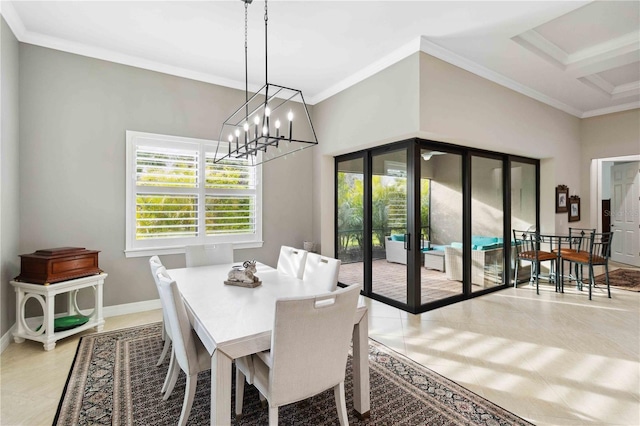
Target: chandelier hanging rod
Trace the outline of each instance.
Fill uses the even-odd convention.
[[[266,0],[264,8],[265,40],[265,85],[249,98],[248,74],[248,6],[254,0],[242,0],[245,8],[245,103],[223,122],[220,132],[219,142],[228,132],[228,149],[221,148],[229,152],[219,155],[220,142],[217,146],[214,163],[229,159],[250,159],[254,166],[318,144],[316,133],[312,123],[308,108],[301,91],[289,87],[272,84],[268,82],[268,5]],[[296,124],[296,138],[293,137],[293,111],[302,108],[307,119],[307,129]],[[283,130],[281,135],[280,128],[285,115],[288,120],[288,134]],[[312,140],[304,140],[297,135],[310,135],[314,136]],[[288,113],[282,113],[278,110],[285,109],[289,101],[291,106]],[[270,155],[266,154],[269,147],[277,148]],[[263,151],[265,156],[259,155]],[[253,124],[249,122],[251,117]],[[276,125],[272,129],[271,124]],[[280,142],[286,142],[283,146]]]

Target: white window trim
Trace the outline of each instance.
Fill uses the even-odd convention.
[[[255,174],[256,184],[256,232],[253,238],[248,239],[244,236],[207,236],[204,232],[204,220],[200,223],[199,237],[177,240],[167,240],[163,246],[163,241],[159,240],[142,242],[135,239],[136,217],[135,213],[136,199],[136,146],[146,139],[153,139],[153,146],[163,145],[167,146],[180,145],[183,149],[185,144],[193,144],[199,151],[199,170],[205,171],[205,152],[209,152],[218,145],[216,141],[164,135],[133,131],[126,131],[126,172],[125,233],[125,254],[126,258],[157,255],[180,254],[185,253],[185,246],[191,244],[211,244],[223,242],[233,242],[235,249],[258,248],[263,247],[262,233],[262,166],[256,166]],[[199,184],[198,187],[189,192],[198,193],[199,200],[205,201],[206,190],[203,184]],[[199,217],[203,218],[204,202],[199,202]]]

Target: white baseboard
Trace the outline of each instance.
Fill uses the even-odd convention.
[[[103,307],[103,317],[106,318],[116,316],[136,313],[148,311],[150,310],[161,309],[161,304],[159,299],[155,299],[153,300],[110,306]],[[13,340],[13,332],[16,326],[15,322],[10,329],[0,338],[0,354],[6,349]]]

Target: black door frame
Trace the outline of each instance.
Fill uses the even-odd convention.
[[[471,244],[463,244],[463,290],[461,294],[421,305],[420,271],[421,261],[420,239],[421,234],[420,213],[420,159],[421,149],[430,149],[462,156],[462,180],[463,202],[462,210],[463,242],[470,242],[472,230],[471,191],[471,177],[472,157],[476,156],[502,160],[503,208],[503,241],[511,241],[511,163],[516,162],[531,164],[536,166],[536,230],[540,227],[540,160],[419,138],[412,138],[335,157],[334,162],[335,169],[334,214],[334,252],[338,254],[337,181],[338,162],[359,158],[363,159],[363,231],[364,259],[363,272],[364,284],[361,293],[366,296],[414,314],[425,312],[436,308],[504,289],[510,285],[511,269],[511,248],[510,244],[504,244],[503,257],[503,284],[473,292],[471,290]],[[407,304],[375,293],[372,288],[372,224],[371,220],[372,206],[372,156],[401,149],[407,149],[407,232],[410,236],[407,252]]]

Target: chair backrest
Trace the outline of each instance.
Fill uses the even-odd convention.
[[[341,262],[340,260],[327,257],[314,253],[307,253],[303,274],[303,281],[315,286],[321,291],[331,292],[336,290],[338,281],[338,276],[340,268]]]
[[[176,360],[179,364],[183,371],[190,375],[197,373],[199,368],[195,340],[183,301],[176,284],[171,278],[164,267],[160,267],[156,273],[161,300],[168,322],[167,327],[171,328],[172,338],[172,344]]]
[[[305,265],[306,257],[308,252],[304,250],[282,245],[280,252],[277,265],[277,270],[286,274],[302,279]]]
[[[592,234],[596,232],[596,229],[590,228],[577,228],[569,227],[569,248],[573,249],[577,251],[589,251],[589,238]]]
[[[160,289],[159,289],[157,273],[158,269],[163,266],[158,256],[154,254],[149,260],[150,267],[152,276],[156,285],[157,291],[160,296]],[[169,328],[167,315],[161,298],[161,303],[163,307],[162,311],[163,315],[163,322],[165,326],[165,330],[171,339],[173,335],[172,332]]]
[[[610,256],[613,236],[613,232],[594,233],[594,231],[589,239],[589,262],[593,264],[603,264],[607,263]]]
[[[304,399],[334,386],[344,380],[347,357],[354,325],[354,317],[361,286],[356,285],[313,297],[280,299],[276,301],[275,315],[271,346],[270,392],[271,396],[270,403],[280,405]]]
[[[234,261],[233,256],[233,243],[221,243],[219,244],[196,245],[186,246],[185,251],[186,267],[192,267],[222,264],[232,263]]]
[[[150,257],[149,262],[152,275],[154,279],[154,282],[157,282],[156,272],[159,267],[163,266],[163,265],[158,256],[154,255],[155,256]]]
[[[515,248],[516,258],[523,259],[535,259],[537,255],[538,246],[535,232],[517,230],[513,229],[513,244]]]

